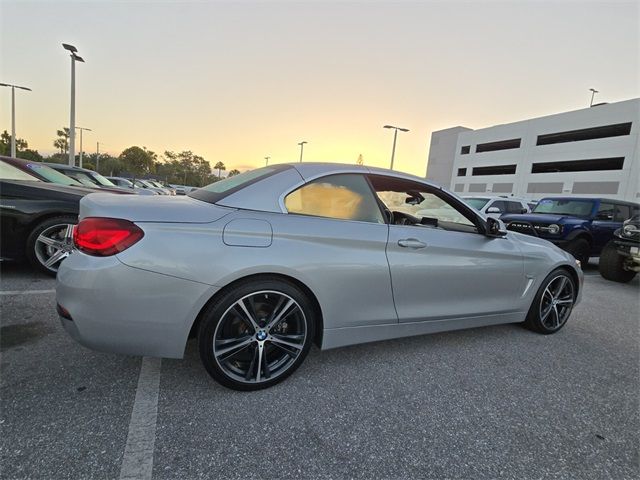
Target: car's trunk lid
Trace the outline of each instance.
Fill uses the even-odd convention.
[[[135,222],[199,223],[207,223],[215,221],[233,210],[233,209],[207,203],[185,196],[156,196],[118,195],[103,193],[93,193],[84,197],[80,203],[80,219],[87,217],[101,217],[126,219]]]

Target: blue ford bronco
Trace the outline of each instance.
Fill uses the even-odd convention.
[[[587,264],[590,256],[599,256],[603,248],[613,237],[615,231],[621,227],[624,221],[640,213],[640,205],[629,202],[599,198],[553,197],[548,197],[540,200],[531,213],[525,214],[509,214],[501,217],[508,230],[519,232],[544,238],[570,253],[583,264]]]

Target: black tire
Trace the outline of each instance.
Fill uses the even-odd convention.
[[[587,265],[589,260],[591,247],[589,243],[586,239],[580,238],[574,240],[567,244],[565,250],[573,255],[576,259],[580,261],[583,267]]]
[[[54,217],[50,217],[38,223],[33,229],[27,238],[25,254],[30,264],[39,271],[51,276],[56,276],[60,261],[56,261],[53,265],[48,266],[44,263],[59,250],[64,253],[63,259],[70,254],[73,249],[72,239],[69,234],[65,237],[61,236],[56,233],[58,230],[61,234],[67,225],[76,225],[78,221],[77,215],[61,215]],[[38,241],[39,237],[44,232],[48,238],[51,232],[51,240],[59,240],[56,246],[47,246]]]
[[[545,334],[557,333],[566,323],[571,313],[577,294],[577,287],[571,275],[565,269],[559,269],[553,271],[544,279],[535,296],[524,323],[525,327],[538,333]],[[553,297],[555,289],[559,288],[558,295],[558,300],[563,299],[563,303],[559,302],[551,306],[550,298],[547,292],[548,286]],[[571,296],[571,303],[566,303]],[[548,305],[550,310],[544,315],[547,310]],[[560,287],[565,283],[567,287]]]
[[[599,261],[599,270],[602,277],[609,280],[621,283],[628,283],[636,276],[636,272],[625,270],[624,265],[625,258],[617,252],[614,242],[609,242],[602,251]]]
[[[268,388],[284,380],[298,368],[306,357],[311,346],[315,332],[315,309],[305,293],[293,283],[277,277],[264,277],[235,284],[226,290],[206,308],[202,315],[198,332],[198,340],[200,356],[204,366],[212,378],[224,386],[235,390],[248,391]],[[251,311],[259,329],[252,328],[245,313]],[[288,340],[296,337],[296,348],[281,344],[282,339]],[[279,307],[287,313],[278,321]],[[238,352],[229,354],[220,352],[233,349]],[[289,309],[284,308],[290,300],[294,302]],[[269,321],[276,321],[269,331]],[[244,314],[240,301],[247,309]],[[285,331],[276,331],[284,326]],[[260,340],[259,335],[267,336]],[[223,333],[229,334],[225,339]]]

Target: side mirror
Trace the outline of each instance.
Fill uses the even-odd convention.
[[[521,214],[525,214],[528,213],[528,210],[524,208],[523,207],[520,211]]]
[[[486,235],[496,237],[502,237],[506,235],[507,231],[504,223],[500,220],[489,217],[486,222]]]
[[[501,210],[497,207],[489,207],[486,211],[487,214],[497,214],[501,213]]]

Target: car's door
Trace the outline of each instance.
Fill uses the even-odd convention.
[[[273,244],[287,255],[282,260],[293,270],[304,276],[304,281],[318,298],[323,310],[324,328],[333,328],[396,323],[398,319],[394,308],[389,269],[385,251],[388,237],[388,225],[364,175],[347,173],[331,175],[312,180],[289,194],[283,199],[288,215],[275,215],[270,220],[273,226]]]
[[[616,217],[616,205],[612,202],[601,201],[594,219],[593,219],[591,228],[593,236],[593,253],[599,252],[613,236],[614,231],[621,227],[622,222],[623,221]]]
[[[522,255],[514,241],[504,237],[488,237],[478,231],[477,215],[470,209],[439,189],[412,181],[386,181],[384,176],[371,176],[371,182],[380,199],[392,213],[394,217],[390,226],[387,253],[391,273],[395,304],[400,322],[409,322],[487,316],[516,311],[521,308],[520,300],[525,287]],[[426,212],[435,212],[435,217],[422,217],[422,224],[407,224],[403,219],[403,213]],[[418,205],[410,197],[417,192],[423,199]]]

